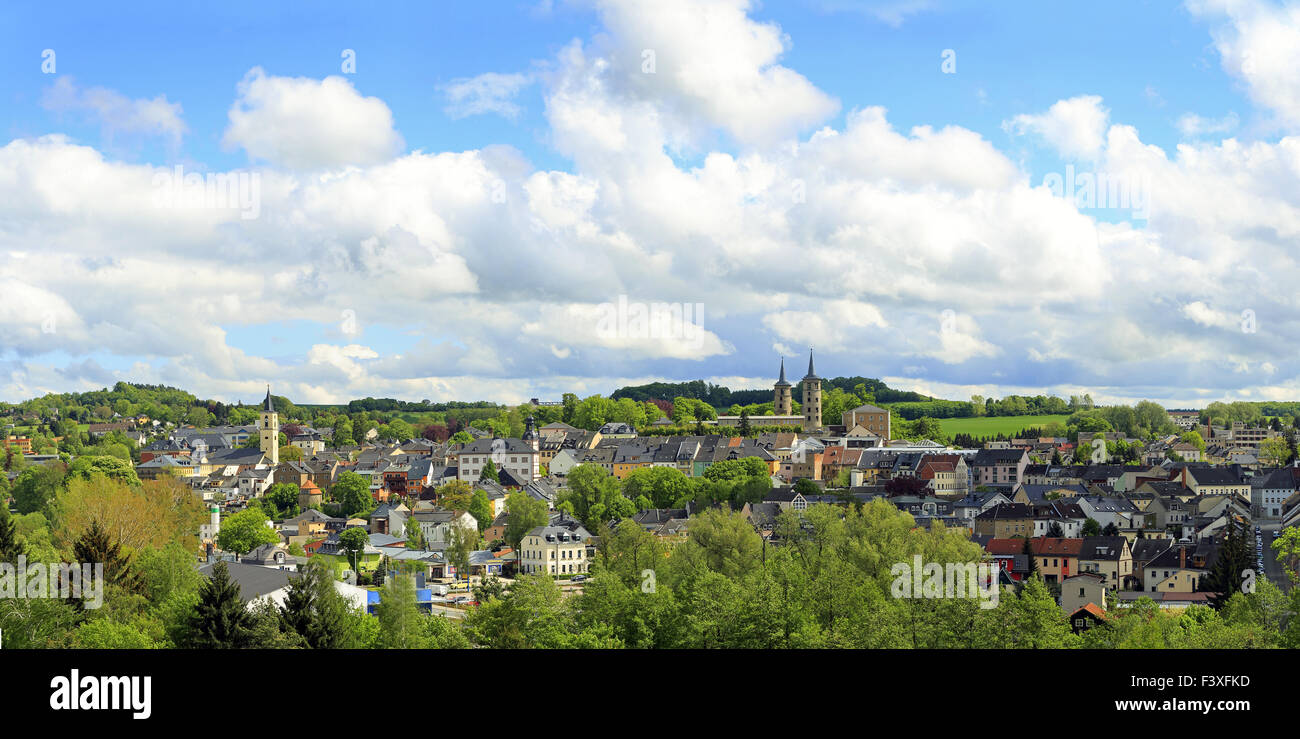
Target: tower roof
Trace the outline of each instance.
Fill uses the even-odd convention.
[[[786,379],[783,357],[782,356],[781,362],[779,380],[775,384],[776,387],[788,387],[792,385]]]
[[[807,375],[802,380],[817,380],[821,379],[815,374],[813,355],[812,351],[810,350],[809,362]]]
[[[269,412],[275,412],[275,408],[270,391],[269,385],[268,384],[266,397],[263,404],[263,410]]]

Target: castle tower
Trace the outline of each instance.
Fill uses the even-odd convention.
[[[802,379],[802,399],[803,429],[805,433],[814,433],[822,428],[822,406],[821,379],[815,374],[813,356],[811,350],[807,375]]]
[[[786,379],[783,358],[781,359],[779,380],[775,383],[774,390],[774,405],[773,414],[779,416],[787,416],[792,415],[792,385]]]
[[[277,413],[274,406],[268,385],[267,394],[260,412],[260,449],[273,465],[279,465],[279,436],[280,428]]]

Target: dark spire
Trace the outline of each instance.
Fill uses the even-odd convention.
[[[808,368],[808,372],[804,379],[804,380],[815,379],[819,379],[815,373],[813,355],[811,348]]]
[[[263,406],[263,410],[267,412],[275,412],[275,409],[268,383],[266,397]]]
[[[787,387],[791,385],[786,379],[783,357],[782,356],[781,362],[779,379],[776,384],[777,387]]]

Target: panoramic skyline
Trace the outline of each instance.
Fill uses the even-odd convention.
[[[1300,44],[1300,11],[1262,0],[1106,4],[1126,19],[1120,28],[1096,9],[932,0],[680,3],[558,0],[496,7],[326,4],[314,20],[244,2],[196,13],[161,3],[123,10],[83,3],[51,20],[23,7],[1,9],[6,123],[0,157],[0,401],[99,388],[121,381],[168,384],[217,400],[255,402],[268,384],[299,403],[333,403],[366,396],[512,402],[609,392],[623,385],[703,379],[737,389],[771,387],[782,354],[797,367],[813,346],[822,377],[862,375],[939,397],[1090,393],[1098,403],[1147,399],[1182,408],[1220,400],[1300,400],[1295,241],[1300,217],[1300,81],[1289,62]],[[187,199],[186,176],[232,175],[234,200]],[[677,307],[667,337],[639,328],[624,305]]]

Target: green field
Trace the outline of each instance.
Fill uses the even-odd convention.
[[[1019,416],[938,419],[945,433],[951,435],[964,433],[976,437],[994,436],[1000,434],[1013,435],[1026,428],[1042,427],[1052,423],[1064,423],[1068,415],[1027,415]]]

